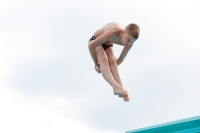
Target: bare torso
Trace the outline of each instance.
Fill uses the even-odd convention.
[[[110,39],[106,41],[105,44],[110,45],[112,45],[114,42],[114,44],[123,45],[122,40],[119,35],[122,30],[124,30],[124,27],[119,24],[115,22],[110,22],[112,23],[109,23],[104,26],[100,29],[95,32],[94,35],[96,37],[97,37],[103,34],[108,30],[114,28],[118,27],[116,28],[120,29],[110,38],[108,38]]]

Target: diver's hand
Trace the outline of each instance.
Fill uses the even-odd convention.
[[[123,62],[119,59],[117,59],[116,62],[118,66]]]
[[[97,62],[94,67],[97,72],[100,73],[101,73],[100,66]]]

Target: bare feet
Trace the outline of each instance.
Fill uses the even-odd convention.
[[[130,99],[127,91],[125,90],[122,92],[123,100],[127,102],[131,100]],[[118,96],[120,97],[119,94]]]
[[[127,97],[123,97],[124,101],[126,102],[130,101],[130,100],[129,96],[125,96]]]
[[[131,99],[129,99],[127,91],[122,88],[122,87],[118,85],[118,86],[113,87],[114,95],[118,95],[120,97],[124,99],[124,101],[128,101]]]
[[[124,89],[119,85],[117,85],[113,87],[114,96],[115,95],[121,95],[121,93]]]

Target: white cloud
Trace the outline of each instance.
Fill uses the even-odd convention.
[[[0,103],[4,109],[0,110],[1,123],[3,127],[0,131],[6,130],[8,131],[19,130],[23,132],[75,132],[75,129],[81,132],[93,132],[98,133],[97,129],[108,129],[118,131],[127,128],[131,129],[135,126],[149,125],[153,123],[158,123],[163,121],[197,114],[199,109],[197,105],[200,82],[199,72],[200,49],[199,32],[200,28],[199,24],[200,18],[198,5],[199,1],[155,1],[142,0],[134,1],[130,0],[124,1],[95,1],[90,0],[80,1],[67,0],[55,1],[39,0],[31,1],[1,0],[0,9],[0,77],[1,83],[8,83],[8,86],[0,86]],[[131,22],[137,22],[141,28],[141,36],[120,67],[120,72],[127,88],[132,96],[130,103],[125,103],[112,95],[112,89],[104,80],[101,76],[96,74],[93,68],[93,64],[87,48],[87,42],[95,30],[110,21],[117,21],[123,24],[127,24]],[[122,47],[113,46],[116,51],[116,55],[120,54]],[[183,110],[188,106],[191,110]],[[100,133],[111,133],[105,131]],[[128,123],[122,126],[121,123]],[[176,108],[176,110],[171,110],[171,108]],[[126,115],[117,115],[121,113]],[[108,116],[103,119],[102,116]],[[118,117],[121,121],[117,121]],[[180,100],[182,104],[179,105]]]
[[[28,133],[26,132],[32,133],[39,132],[37,133],[42,133],[46,132],[53,133],[57,132],[62,133],[70,132],[73,133],[85,132],[90,133],[112,133],[110,132],[101,132],[97,131],[93,128],[82,121],[78,120],[79,119],[74,119],[70,116],[67,116],[71,114],[64,114],[60,112],[55,108],[54,109],[52,105],[53,105],[58,108],[59,107],[63,107],[67,108],[72,111],[71,113],[75,111],[73,107],[72,101],[70,101],[63,97],[51,98],[49,95],[48,99],[46,96],[41,96],[44,98],[38,100],[35,98],[30,98],[23,94],[12,90],[6,87],[2,86],[1,85],[0,96],[0,105],[1,103],[0,118],[1,116],[0,123],[1,127],[0,132],[8,133],[15,132]],[[45,101],[49,101],[51,105],[51,106],[47,106],[47,105]]]

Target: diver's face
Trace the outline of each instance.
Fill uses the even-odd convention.
[[[126,46],[124,47],[132,45],[137,39],[134,38],[129,34],[125,32],[122,37],[122,40],[123,46]]]

